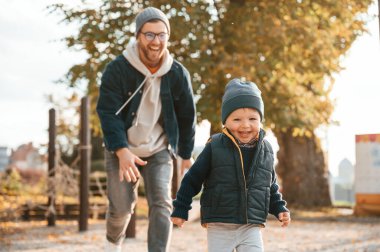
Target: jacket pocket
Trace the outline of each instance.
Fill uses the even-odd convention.
[[[223,218],[227,218],[236,217],[239,209],[240,204],[239,201],[239,195],[240,191],[236,188],[226,187],[219,187],[219,190],[215,191],[215,192],[212,199],[212,206],[211,213],[214,217]]]

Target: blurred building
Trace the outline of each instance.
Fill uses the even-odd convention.
[[[338,175],[332,178],[333,197],[332,198],[334,202],[354,203],[355,199],[354,194],[354,166],[349,160],[345,158],[340,163],[338,169]]]
[[[9,148],[4,146],[0,146],[0,172],[5,170],[9,164],[10,159],[9,154],[10,153]]]
[[[46,156],[39,153],[39,149],[33,146],[34,145],[30,142],[31,143],[20,145],[16,150],[12,150],[10,157],[10,164],[11,166],[22,170],[29,169],[38,169],[47,170],[47,167]]]

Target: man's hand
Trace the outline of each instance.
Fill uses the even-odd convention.
[[[290,213],[288,212],[283,212],[279,214],[279,219],[282,223],[281,226],[283,227],[287,227],[290,223],[291,222]]]
[[[116,154],[119,160],[119,174],[120,182],[124,180],[124,177],[127,182],[136,182],[140,176],[140,173],[136,165],[136,164],[141,165],[146,165],[147,163],[148,162],[142,160],[137,156],[132,153],[128,148],[121,148],[116,151]]]
[[[191,158],[192,159],[182,159],[181,166],[181,172],[180,176],[182,177],[184,175],[185,169],[189,169],[192,165],[194,162],[195,161]]]
[[[181,228],[181,226],[182,228],[186,220],[181,218],[175,217],[171,217],[171,220],[173,223],[174,224]]]

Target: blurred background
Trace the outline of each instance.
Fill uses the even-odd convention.
[[[134,16],[145,6],[152,5],[163,10],[171,20],[170,52],[189,69],[197,101],[198,121],[194,159],[199,153],[210,135],[219,131],[222,126],[220,120],[221,99],[225,84],[231,79],[237,77],[256,82],[262,91],[265,104],[265,120],[263,125],[277,153],[277,171],[281,181],[282,191],[290,207],[312,210],[316,207],[343,207],[354,212],[358,199],[361,206],[355,210],[358,215],[380,215],[380,189],[377,182],[380,177],[380,119],[376,109],[380,107],[380,73],[379,2],[375,0],[321,1],[250,1],[246,0],[226,1],[100,1],[38,0],[32,1],[0,0],[0,116],[0,171],[1,177],[0,200],[0,220],[12,221],[24,218],[25,204],[40,205],[47,203],[49,126],[49,108],[56,111],[56,133],[55,182],[59,181],[60,187],[55,189],[55,199],[62,204],[78,204],[79,187],[78,183],[80,155],[80,105],[82,97],[87,96],[91,98],[89,115],[91,140],[90,189],[90,205],[105,206],[104,196],[103,147],[99,122],[94,111],[102,72],[107,63],[120,54],[134,33]]]

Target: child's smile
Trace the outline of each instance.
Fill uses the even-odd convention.
[[[232,112],[227,118],[225,123],[225,127],[230,131],[232,135],[242,143],[248,143],[253,139],[257,138],[261,126],[260,121],[260,116],[259,112],[255,109],[251,108],[239,108]]]

